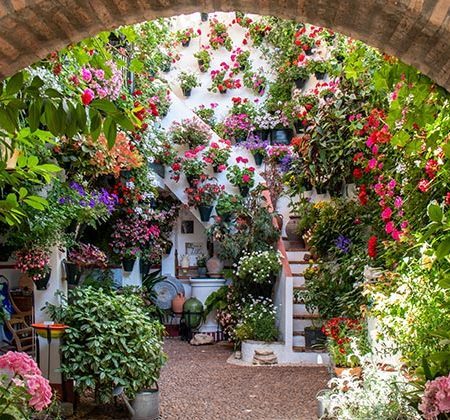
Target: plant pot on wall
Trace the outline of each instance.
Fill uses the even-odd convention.
[[[192,89],[184,89],[182,88],[183,95],[186,97],[190,97],[191,95],[191,93]]]
[[[305,327],[304,329],[305,337],[305,347],[308,348],[313,348],[324,347],[324,344],[326,340],[326,336],[325,335],[320,328],[309,327]]]
[[[46,290],[51,276],[51,270],[49,270],[44,276],[38,280],[36,280],[34,281],[37,290]]]
[[[289,128],[285,128],[281,129],[273,129],[271,133],[271,142],[272,144],[283,145],[290,145],[293,135],[293,130]]]
[[[250,189],[250,187],[246,186],[239,186],[239,190],[242,197],[247,197],[249,193]]]
[[[69,285],[79,285],[81,278],[82,272],[80,267],[74,263],[65,260],[63,261],[66,275],[66,279]]]
[[[214,206],[199,206],[198,209],[200,214],[200,218],[202,222],[208,222],[210,219],[212,213],[213,207]]]
[[[208,20],[208,13],[204,12],[201,12],[201,21],[203,22],[207,22]]]
[[[182,46],[187,48],[188,46],[189,48],[190,43],[190,39],[186,41],[183,41],[181,42]]]
[[[165,166],[159,163],[153,162],[152,162],[148,164],[151,169],[158,175],[162,178],[166,177],[165,176]]]
[[[256,166],[261,166],[263,162],[264,158],[264,155],[262,153],[256,152],[253,155],[255,162]]]
[[[137,258],[123,258],[122,261],[123,270],[126,272],[132,272],[133,270],[136,259]]]
[[[199,59],[197,60],[199,68],[199,69],[202,73],[206,73],[207,71],[207,67],[205,65],[203,60]]]
[[[258,137],[260,140],[265,141],[269,139],[270,131],[270,130],[265,129],[261,129],[259,130],[255,130],[253,131],[253,135]]]
[[[317,80],[323,80],[325,78],[326,74],[325,72],[315,72],[315,76]]]
[[[140,259],[139,262],[139,267],[141,275],[144,276],[148,275],[149,272],[151,268],[151,264],[147,261]]]
[[[297,89],[303,89],[308,79],[304,78],[299,78],[294,81],[294,82]]]

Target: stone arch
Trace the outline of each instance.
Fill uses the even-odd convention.
[[[50,52],[61,48],[104,30],[110,30],[122,25],[135,23],[156,18],[202,11],[206,12],[239,10],[244,12],[278,16],[327,27],[365,42],[414,66],[445,88],[450,91],[450,0],[275,0],[100,0],[7,0],[0,3],[0,77],[8,76],[46,56]]]

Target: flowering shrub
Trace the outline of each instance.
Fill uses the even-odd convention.
[[[198,183],[193,187],[189,187],[185,189],[185,193],[188,198],[188,205],[194,207],[204,206],[208,206],[212,205],[217,198],[224,190],[224,186],[211,182],[207,182],[203,183]]]
[[[248,71],[245,72],[243,79],[244,86],[251,90],[256,94],[260,96],[264,95],[268,82],[267,78],[263,74],[262,68],[256,72]]]
[[[423,413],[426,420],[432,420],[437,418],[441,418],[441,416],[450,413],[450,374],[447,376],[442,376],[426,383],[425,387],[425,391],[419,406],[420,411]]]
[[[246,280],[258,283],[264,283],[272,281],[274,277],[278,274],[281,268],[281,257],[278,252],[267,250],[269,251],[258,251],[242,256],[236,266],[235,274],[242,280]]]
[[[210,27],[210,31],[208,35],[210,44],[213,49],[217,50],[221,46],[225,47],[228,51],[232,51],[232,41],[227,31],[227,27],[225,23],[219,22],[215,17],[209,21]]]
[[[76,248],[71,248],[68,252],[68,260],[73,263],[77,265],[82,267],[95,268],[106,268],[108,260],[106,254],[94,245],[90,244],[79,243]]]
[[[177,31],[175,35],[175,39],[179,42],[180,42],[184,45],[189,43],[192,39],[197,37],[201,34],[198,32],[196,33],[192,27]]]
[[[216,92],[225,93],[228,89],[232,90],[233,89],[238,89],[241,87],[241,83],[239,79],[233,78],[233,73],[230,73],[230,77],[227,77],[227,71],[229,70],[229,66],[226,63],[222,62],[220,66],[222,68],[219,70],[212,70],[210,74],[211,76],[211,85],[208,89],[209,91]]]
[[[173,122],[169,130],[172,141],[177,144],[186,145],[190,148],[194,148],[198,146],[205,145],[211,137],[211,134],[208,126],[198,118],[188,118],[183,120],[180,122]]]
[[[290,124],[288,119],[281,110],[278,110],[271,114],[271,113],[261,110],[255,118],[253,122],[255,127],[259,129],[269,129],[282,128],[289,127]]]
[[[278,331],[275,324],[276,318],[276,309],[271,299],[267,298],[256,298],[251,301],[242,305],[240,314],[240,318],[235,328],[234,334],[238,341],[253,340],[269,342],[276,341],[278,338]]]
[[[227,162],[231,154],[231,144],[229,140],[223,140],[221,139],[217,142],[211,142],[210,146],[203,154],[203,160],[207,163],[213,165],[217,172],[221,172],[225,170]]]
[[[249,68],[251,64],[249,59],[250,57],[250,51],[244,51],[239,47],[234,50],[233,51],[230,58],[233,63],[232,73],[236,74]]]
[[[181,88],[185,93],[196,87],[200,86],[200,83],[195,73],[182,71],[179,75],[178,78],[180,85]]]
[[[246,141],[239,144],[241,146],[248,150],[253,154],[257,154],[257,153],[262,155],[265,156],[267,155],[267,150],[269,146],[269,141],[265,140],[261,140],[260,137],[255,136],[251,134],[250,134]]]
[[[143,220],[135,216],[130,216],[122,219],[118,219],[114,225],[111,237],[110,246],[115,254],[117,254],[121,259],[139,257],[143,249],[151,238],[159,237],[160,232],[159,228],[155,225],[147,223]]]
[[[359,320],[342,317],[330,319],[322,328],[323,333],[327,336],[327,348],[336,367],[351,367],[358,366],[360,362],[359,357],[356,353],[360,354],[357,350],[364,349],[364,344],[362,341],[365,333]]]
[[[214,107],[215,109],[218,105],[215,103],[211,103],[209,108],[202,104],[196,109],[193,111],[195,112],[197,116],[201,118],[203,122],[213,129],[214,129],[216,123]]]
[[[194,57],[198,59],[200,70],[203,72],[205,72],[210,68],[211,64],[211,55],[207,48],[202,48],[201,50],[194,54]]]
[[[6,419],[28,419],[32,417],[32,413],[41,411],[50,405],[52,397],[52,391],[48,380],[44,378],[35,361],[25,353],[9,351],[0,357],[0,396],[1,400],[0,409],[0,416]]]
[[[236,165],[232,165],[227,172],[227,178],[232,185],[239,187],[245,187],[252,188],[255,182],[254,177],[255,167],[245,167],[241,168],[240,166]],[[241,157],[241,161],[246,164],[247,159]]]
[[[123,83],[122,73],[113,61],[110,61],[105,64],[110,68],[111,74],[108,78],[103,69],[97,69],[89,66],[81,68],[81,78],[75,75],[71,77],[72,83],[79,89],[83,89],[81,96],[82,103],[85,105],[89,105],[95,98],[102,99],[107,98],[113,100],[118,99]]]
[[[50,263],[50,253],[48,250],[39,248],[30,248],[16,251],[15,255],[16,263],[16,268],[22,272],[27,274],[33,281],[37,281],[44,278],[50,271],[51,269],[49,265]]]
[[[189,179],[196,180],[200,180],[205,178],[206,163],[198,157],[198,153],[204,149],[204,146],[198,146],[197,148],[191,151],[186,151],[184,157],[178,159],[173,163],[171,167],[172,171],[172,179],[178,182],[182,173]]]

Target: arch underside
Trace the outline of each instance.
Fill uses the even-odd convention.
[[[0,77],[6,77],[43,58],[49,53],[102,31],[157,18],[197,12],[232,11],[239,10],[243,12],[276,16],[322,26],[363,41],[414,66],[450,92],[450,0],[277,0],[205,0],[201,1],[155,0],[6,0],[0,6]]]

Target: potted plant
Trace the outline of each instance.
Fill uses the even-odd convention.
[[[171,166],[172,174],[172,179],[178,182],[182,173],[185,175],[186,179],[190,186],[193,186],[197,183],[206,178],[205,172],[206,168],[206,164],[203,160],[199,159],[195,156],[189,157],[185,157],[177,159]]]
[[[103,269],[107,267],[108,260],[106,254],[94,245],[90,244],[80,243],[68,250],[67,259],[64,263],[66,273],[66,277],[69,285],[78,285],[81,278],[82,270],[85,269],[101,268]]]
[[[243,82],[245,87],[251,90],[257,95],[261,96],[265,93],[268,82],[267,78],[263,74],[262,69],[259,69],[256,73],[249,70],[244,73]]]
[[[250,51],[244,51],[239,47],[233,51],[231,55],[231,59],[234,64],[232,71],[235,74],[239,73],[239,71],[243,71],[247,70],[250,66],[251,65],[250,60]]]
[[[48,249],[30,246],[31,247],[22,249],[15,252],[14,256],[16,261],[15,265],[17,269],[24,273],[26,273],[31,280],[35,283],[37,290],[46,290],[51,275],[50,258],[50,252]]]
[[[228,51],[232,51],[232,41],[227,31],[227,24],[220,22],[216,18],[212,18],[210,22],[209,42],[212,48],[216,50],[220,48],[221,46],[225,47]]]
[[[208,109],[205,105],[201,104],[198,108],[194,110],[195,114],[205,123],[213,130],[216,124],[215,114],[214,107],[218,104],[212,104]]]
[[[203,121],[196,117],[192,118],[188,118],[184,119],[180,122],[174,121],[169,129],[169,134],[171,139],[175,144],[186,145],[191,149],[207,144],[211,137],[211,133],[210,129]],[[198,149],[195,153],[199,151]]]
[[[334,364],[335,368],[335,372],[337,376],[341,376],[345,370],[353,376],[359,376],[361,371],[359,355],[355,354],[352,344],[360,354],[364,354],[364,351],[367,350],[366,333],[360,320],[342,317],[336,317],[327,321],[323,327],[323,331],[327,338],[326,343],[327,349]]]
[[[137,257],[141,256],[141,251],[147,244],[150,238],[153,234],[147,222],[136,216],[132,215],[130,216],[126,216],[117,220],[113,227],[113,231],[111,237],[110,246],[113,252],[121,258],[124,272],[132,272]]]
[[[232,77],[227,77],[227,73],[229,70],[229,66],[225,63],[221,63],[221,70],[215,70],[211,71],[211,85],[207,90],[214,92],[218,92],[224,95],[228,90],[237,89],[241,88],[241,83],[239,79]]]
[[[208,20],[208,13],[204,12],[201,12],[201,21],[203,22],[207,22]]]
[[[232,219],[233,215],[240,211],[242,208],[242,200],[241,196],[227,193],[222,193],[219,197],[217,201],[216,208],[216,213],[224,222],[228,222]]]
[[[201,183],[197,183],[194,187],[189,187],[185,189],[185,193],[187,196],[189,206],[197,208],[199,211],[202,222],[208,222],[210,218],[213,208],[213,203],[222,192],[224,188],[224,185],[219,185],[214,182],[205,182]]]
[[[281,268],[281,257],[279,252],[272,250],[267,250],[265,251],[257,251],[245,254],[239,259],[235,273],[236,277],[243,281],[247,280],[259,284],[274,284],[277,276]]]
[[[239,143],[246,140],[249,134],[254,128],[250,116],[246,114],[231,114],[225,118],[222,127],[221,133],[224,137],[228,139],[233,140],[237,143]]]
[[[266,140],[261,140],[261,138],[251,133],[245,142],[241,143],[243,147],[251,152],[255,160],[255,164],[260,167],[263,161],[263,160],[267,155],[267,149],[270,143]]]
[[[206,48],[202,48],[202,49],[194,54],[194,56],[197,60],[199,67],[200,71],[204,73],[205,72],[207,72],[211,65],[211,55],[210,53]]]
[[[307,64],[308,72],[309,70],[310,74],[314,74],[317,80],[323,80],[328,71],[329,71],[330,67],[329,63],[323,60],[309,60]]]
[[[306,64],[299,63],[299,64],[290,66],[286,69],[285,73],[285,77],[289,80],[294,82],[297,89],[302,89],[305,85],[309,78],[310,72]]]
[[[161,139],[161,141],[157,141],[157,138],[152,144],[152,148],[150,152],[153,161],[148,163],[149,167],[157,174],[162,178],[166,177],[165,176],[165,167],[171,165],[174,161],[177,154],[172,145],[166,138]]]
[[[206,255],[202,254],[201,254],[197,256],[197,272],[199,277],[206,277],[207,272],[207,268],[206,263],[208,258]]]
[[[215,173],[223,172],[227,167],[227,162],[231,154],[231,141],[221,139],[217,142],[212,142],[207,150],[203,154],[203,159],[207,164],[211,164]]]
[[[200,84],[196,74],[189,72],[182,71],[179,75],[178,78],[184,96],[189,97],[193,88],[200,86]]]
[[[188,47],[190,43],[191,39],[196,38],[199,34],[194,32],[193,28],[186,28],[188,29],[178,30],[175,34],[175,39],[182,44],[183,47]]]
[[[66,377],[74,378],[75,390],[80,393],[89,391],[95,394],[97,403],[110,403],[119,392],[112,393],[119,383],[128,397],[134,399],[133,408],[143,418],[156,418],[159,412],[159,394],[157,384],[161,368],[167,359],[163,351],[163,336],[164,328],[157,318],[157,314],[140,295],[133,293],[119,294],[113,291],[86,287],[74,289],[71,293],[70,304],[66,299],[58,306],[48,304],[46,309],[53,321],[70,325],[65,334],[64,342],[61,346],[62,357],[61,370]],[[94,352],[88,345],[94,341],[97,343]],[[147,405],[147,412],[140,411]]]
[[[228,170],[227,174],[227,178],[231,184],[239,188],[241,194],[244,198],[248,195],[249,191],[254,185],[255,181],[254,177],[255,173],[255,168],[251,167],[241,167],[237,165],[232,165]],[[242,157],[240,161],[246,161],[248,160]]]

